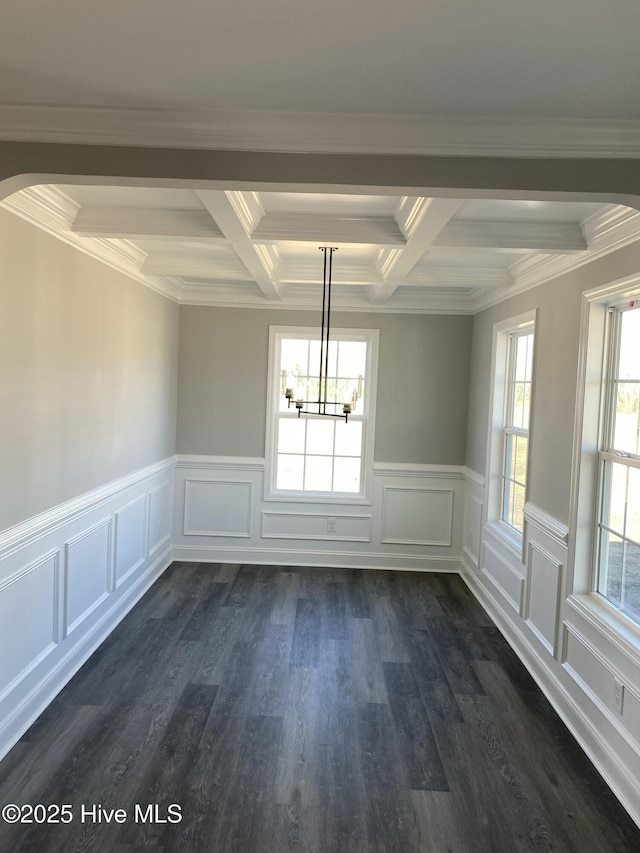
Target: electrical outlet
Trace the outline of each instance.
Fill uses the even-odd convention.
[[[332,533],[337,533],[337,521],[335,517],[328,517],[327,520],[327,532]]]
[[[623,707],[624,691],[624,685],[618,678],[614,676],[614,689],[613,702],[614,708],[618,713],[622,714]]]

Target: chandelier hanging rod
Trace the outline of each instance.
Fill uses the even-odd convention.
[[[299,417],[303,414],[341,418],[346,422],[361,392],[354,390],[351,402],[336,402],[328,400],[329,356],[329,346],[331,321],[332,266],[333,254],[338,247],[322,246],[318,249],[323,252],[324,259],[323,270],[323,282],[319,372],[318,383],[318,397],[317,401],[294,399],[294,390],[290,387],[286,387],[285,394],[289,408],[293,400]],[[303,407],[316,404],[319,411],[308,411]],[[336,408],[341,407],[343,412],[333,412],[327,411],[327,406]]]

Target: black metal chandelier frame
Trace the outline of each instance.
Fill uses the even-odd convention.
[[[337,251],[337,247],[322,246],[318,248],[323,252],[324,260],[323,273],[322,312],[321,327],[318,399],[312,400],[294,399],[294,392],[292,388],[286,388],[285,395],[288,402],[288,409],[294,401],[299,417],[303,414],[344,419],[346,423],[353,407],[351,402],[335,402],[327,400],[328,389],[329,344],[331,319],[332,269],[333,253]],[[342,407],[342,412],[334,411],[327,411],[327,407],[337,408]],[[317,406],[317,411],[309,411],[305,406]]]

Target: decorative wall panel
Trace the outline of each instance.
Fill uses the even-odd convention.
[[[116,586],[120,586],[130,574],[142,565],[146,557],[147,545],[147,523],[148,517],[147,496],[145,495],[115,513],[115,580]]]
[[[527,551],[527,577],[524,615],[525,621],[550,654],[556,656],[558,647],[558,629],[560,614],[560,600],[562,564],[538,546],[530,542]]]
[[[107,596],[114,587],[111,562],[111,541],[112,519],[107,518],[82,533],[67,543],[65,547],[64,573],[65,605],[65,623],[64,636],[71,634]]]
[[[450,546],[452,541],[453,489],[425,488],[414,486],[384,486],[383,491],[383,517],[381,542],[386,543],[431,546]]]
[[[185,483],[184,535],[227,537],[251,537],[252,496],[252,483],[247,481],[213,480],[203,480],[187,479]]]
[[[26,676],[59,642],[59,551],[45,556],[4,581],[0,586],[0,648],[12,652],[0,655],[0,699],[11,692],[16,683]]]

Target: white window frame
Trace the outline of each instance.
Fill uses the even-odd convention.
[[[516,372],[518,340],[522,337],[533,335],[535,348],[535,329],[532,323],[510,331],[508,335],[508,342],[504,421],[503,432],[501,519],[518,534],[523,534],[505,518],[507,511],[507,481],[524,489],[526,494],[528,477],[528,464],[530,441],[530,432],[529,428],[531,411],[531,405],[529,409],[529,418],[526,427],[517,427],[512,421],[515,388],[517,384]],[[523,482],[518,481],[513,472],[507,470],[509,465],[509,451],[512,440],[518,437],[523,437],[527,439],[527,467]],[[530,387],[530,403],[532,398],[533,378],[533,373],[529,381]],[[533,352],[531,370],[533,372]]]
[[[277,458],[277,438],[276,419],[279,409],[281,393],[279,368],[281,343],[283,339],[296,337],[309,340],[320,340],[320,329],[315,327],[270,326],[269,333],[268,375],[266,421],[264,500],[274,501],[353,505],[371,505],[373,498],[373,462],[379,338],[379,329],[348,329],[331,327],[331,340],[361,341],[367,343],[367,360],[362,414],[363,434],[361,481],[360,493],[285,490],[276,488]]]
[[[611,346],[609,310],[640,298],[640,275],[635,275],[583,293],[572,467],[572,476],[568,555],[567,592],[569,605],[601,628],[605,634],[625,649],[634,661],[640,661],[640,625],[617,608],[598,592],[598,525],[600,514],[600,453],[604,445],[607,426],[607,381]]]
[[[601,589],[603,581],[601,575],[603,565],[603,528],[611,533],[618,534],[602,520],[610,506],[612,493],[611,478],[614,464],[625,466],[629,468],[640,468],[640,455],[624,452],[615,446],[613,434],[615,419],[621,338],[622,315],[625,311],[640,310],[636,307],[630,307],[626,299],[623,305],[609,305],[607,335],[609,342],[604,374],[604,425],[602,429],[602,440],[598,455],[599,461],[597,496],[597,526],[594,579],[594,590],[623,614],[622,607],[618,608]],[[624,532],[620,535],[623,541],[632,541]],[[640,613],[637,618],[628,617],[640,625]],[[640,364],[637,374],[640,378]]]
[[[524,522],[524,535],[503,520],[504,481],[506,447],[505,443],[507,411],[509,399],[510,357],[511,349],[510,342],[512,337],[533,330],[534,340],[529,425],[525,505],[528,499],[531,465],[531,440],[533,432],[535,385],[535,371],[537,344],[536,327],[537,311],[533,310],[494,324],[491,369],[492,383],[490,399],[486,470],[487,474],[487,497],[484,522],[490,526],[491,531],[503,541],[519,559],[523,562],[526,534],[526,518]]]

